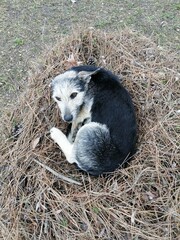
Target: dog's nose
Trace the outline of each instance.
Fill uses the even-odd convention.
[[[73,118],[74,117],[70,114],[64,116],[64,120],[67,122],[71,122]]]

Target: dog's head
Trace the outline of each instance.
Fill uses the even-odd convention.
[[[74,70],[69,70],[62,74],[61,74],[54,78],[51,84],[52,89],[53,93],[53,98],[57,103],[59,108],[60,108],[62,119],[67,122],[71,122],[76,119],[77,116],[84,102],[84,96],[88,86],[88,84],[90,80],[92,75],[94,75],[98,70],[99,72],[99,67],[97,70],[93,71],[82,71],[78,72]]]

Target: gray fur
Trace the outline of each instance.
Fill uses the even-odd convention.
[[[109,131],[106,126],[98,123],[92,122],[81,127],[77,134],[74,144],[72,152],[72,159],[75,159],[79,168],[85,171],[88,169],[98,169],[98,171],[101,167],[100,162],[102,158],[103,162],[104,154],[102,153],[106,152],[110,145],[110,138]],[[100,161],[98,163],[97,160],[97,155]],[[88,160],[91,159],[91,161]]]

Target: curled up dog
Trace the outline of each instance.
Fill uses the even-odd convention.
[[[135,150],[136,136],[136,122],[134,108],[129,93],[121,84],[117,76],[102,68],[91,66],[77,66],[57,76],[51,83],[54,99],[57,103],[63,120],[69,123],[67,136],[60,130],[54,127],[50,130],[52,139],[58,144],[69,163],[76,163],[81,170],[93,175],[98,175],[111,172],[129,160]]]

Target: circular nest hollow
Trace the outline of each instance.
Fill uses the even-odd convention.
[[[15,109],[6,113],[2,119],[4,130],[1,143],[2,154],[1,167],[1,232],[3,239],[90,239],[133,239],[166,240],[178,238],[178,176],[179,154],[178,150],[179,144],[178,140],[180,128],[178,121],[179,88],[178,61],[176,54],[164,50],[148,39],[135,32],[126,29],[117,33],[106,33],[92,29],[75,32],[66,37],[62,37],[54,48],[46,52],[37,64],[37,61],[29,72],[27,86]],[[58,147],[50,138],[49,131],[54,125],[64,131],[67,125],[61,121],[58,108],[51,98],[51,92],[49,85],[52,79],[72,66],[92,64],[106,68],[122,78],[122,83],[128,90],[132,97],[136,112],[138,124],[138,135],[137,152],[127,168],[119,169],[106,177],[93,177],[81,172],[67,162]],[[57,173],[62,174],[81,183],[81,186],[63,180],[46,169],[44,165],[49,167]],[[43,167],[37,163],[44,163]]]

